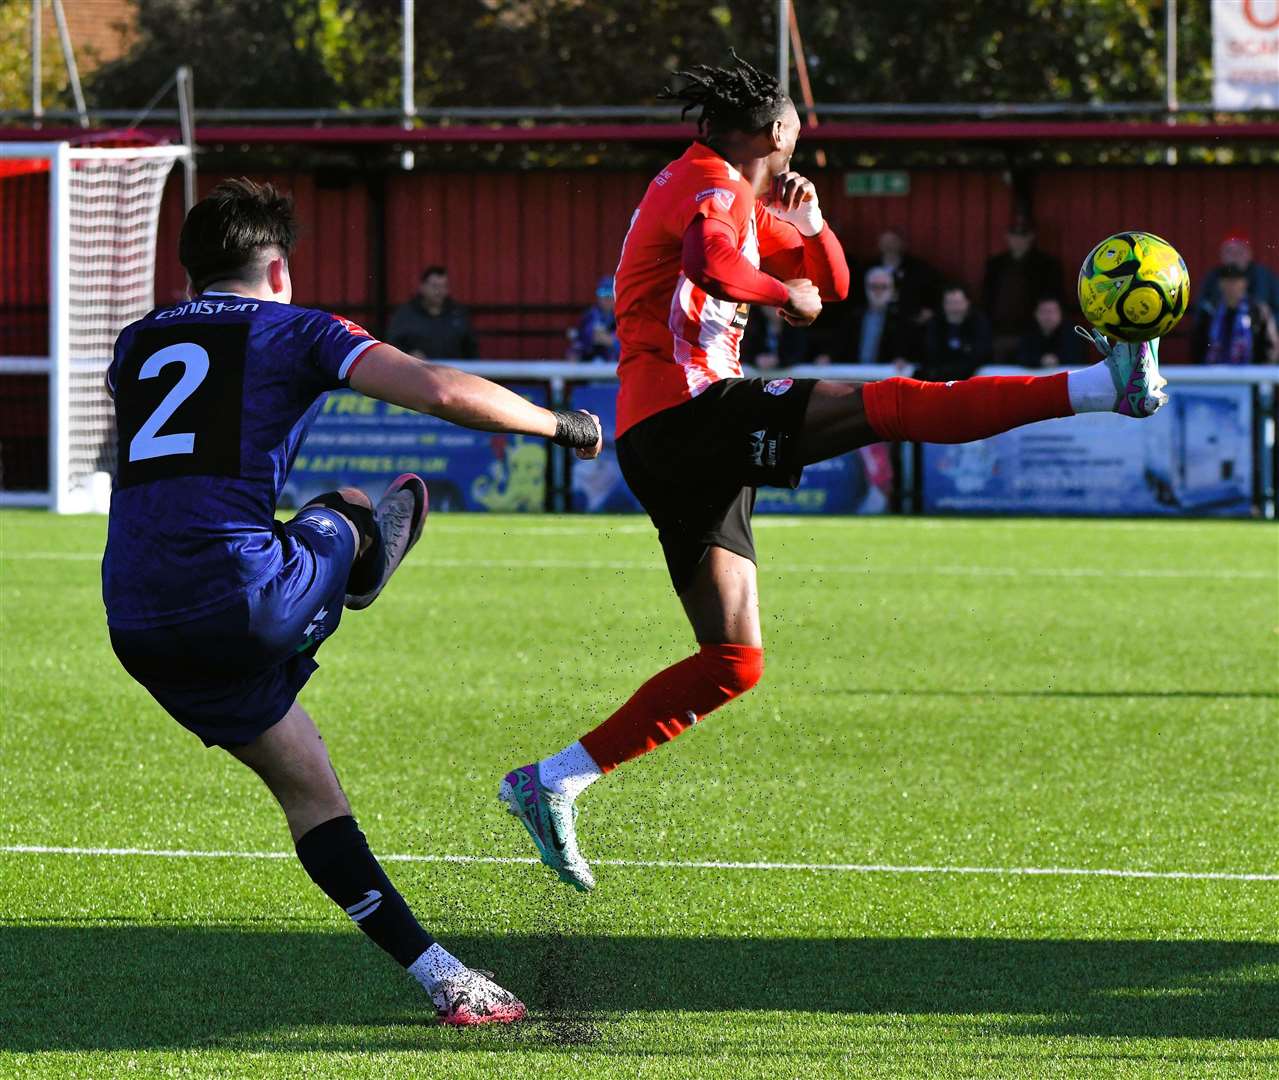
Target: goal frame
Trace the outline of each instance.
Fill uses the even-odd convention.
[[[49,382],[48,453],[48,488],[44,491],[0,491],[0,507],[45,507],[57,513],[81,512],[86,507],[72,498],[69,482],[70,468],[70,395],[71,179],[74,162],[162,158],[174,162],[191,160],[191,149],[182,145],[111,148],[77,147],[66,141],[0,141],[0,159],[46,160],[49,166],[48,251],[49,272],[48,357],[0,357],[0,375],[47,374]],[[149,241],[154,251],[158,219],[158,213],[151,223]]]

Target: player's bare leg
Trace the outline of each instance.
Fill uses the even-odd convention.
[[[250,768],[262,779],[283,810],[292,837],[295,842],[314,828],[330,820],[351,814],[351,808],[332,766],[322,737],[307,713],[295,702],[284,718],[247,746],[232,748],[230,753]]]
[[[877,383],[855,384],[818,381],[810,398],[799,443],[800,460],[804,464],[824,460],[877,441],[889,440],[958,443],[982,439],[1028,423],[1086,412],[1113,412],[1137,418],[1153,415],[1167,400],[1158,366],[1158,342],[1111,345],[1098,333],[1087,335],[1103,353],[1103,360],[1086,369],[1043,375],[977,377],[948,383],[926,383],[897,377]]]
[[[579,849],[575,829],[577,796],[593,781],[623,763],[666,744],[704,716],[751,689],[763,675],[763,652],[759,616],[756,566],[751,560],[719,546],[710,546],[697,568],[692,583],[679,595],[699,646],[698,652],[653,676],[615,713],[580,740],[547,759],[512,770],[501,783],[499,797],[528,830],[543,860],[567,883],[584,892],[594,886],[594,876]]]
[[[516,997],[458,961],[424,931],[369,849],[331,763],[324,741],[308,714],[295,702],[284,717],[250,744],[229,751],[261,778],[282,807],[300,862],[314,882],[351,917],[366,935],[396,959],[428,991],[440,1021],[457,1026],[521,1020],[526,1010]]]
[[[691,587],[679,597],[699,644],[737,645],[758,648],[762,648],[756,565],[749,559],[720,547],[709,547]]]

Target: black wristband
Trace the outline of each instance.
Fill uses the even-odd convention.
[[[557,427],[551,442],[557,445],[577,449],[586,449],[594,447],[599,439],[601,432],[593,418],[586,413],[554,411]]]

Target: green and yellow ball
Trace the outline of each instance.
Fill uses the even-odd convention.
[[[1175,248],[1162,238],[1146,232],[1129,231],[1111,235],[1097,245],[1084,260],[1078,279],[1078,299],[1085,318],[1102,333],[1127,342],[1148,341],[1168,334],[1188,309],[1190,280],[1186,264]]]

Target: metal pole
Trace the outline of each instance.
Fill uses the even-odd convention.
[[[415,0],[402,0],[402,127],[406,130],[411,130],[416,113],[414,73],[415,63],[414,49],[415,39],[414,23],[415,7]],[[404,150],[401,156],[401,167],[406,171],[412,170],[415,164],[415,156],[413,150]]]
[[[34,126],[38,128],[42,126],[43,109],[42,96],[42,21],[41,0],[31,0],[31,97]]]
[[[789,0],[778,0],[777,7],[777,78],[783,89],[789,94],[790,68],[789,48],[790,44],[789,12],[790,4]]]
[[[62,0],[51,0],[64,60],[78,115],[80,126],[87,129],[90,125],[86,105],[80,81]]]
[[[175,76],[176,90],[182,139],[188,152],[183,161],[184,175],[184,210],[189,213],[195,202],[196,189],[195,185],[196,175],[194,122],[193,109],[193,71],[189,65],[181,65],[177,70]]]
[[[1177,90],[1177,0],[1165,0],[1165,31],[1166,43],[1165,66],[1165,105],[1167,112],[1167,123],[1171,126],[1176,124],[1176,114],[1179,108]],[[1176,146],[1170,146],[1166,148],[1165,158],[1167,165],[1176,165],[1179,158]]]

